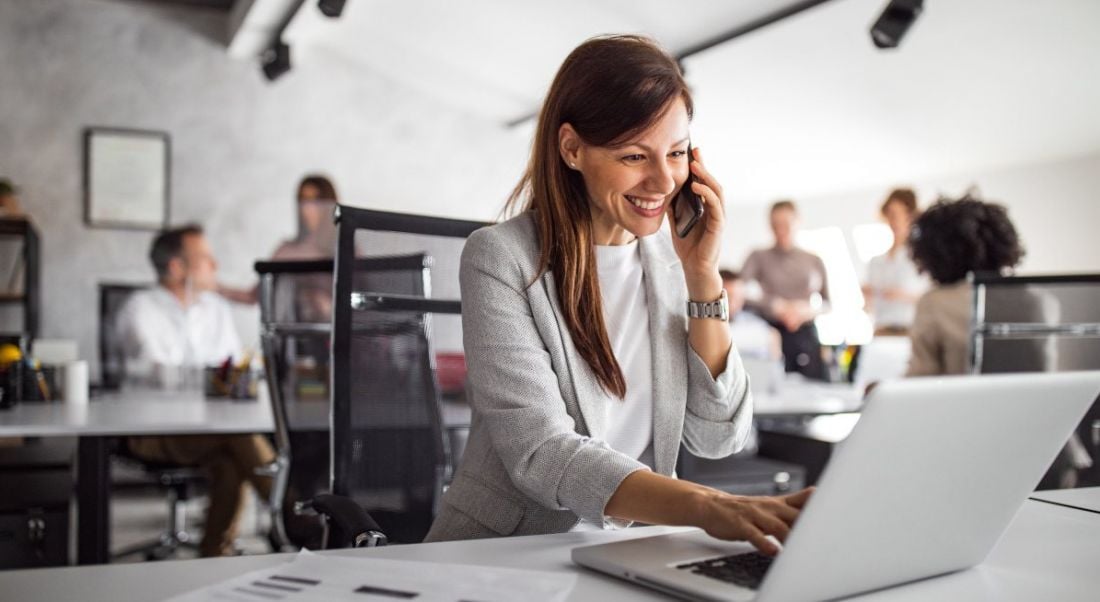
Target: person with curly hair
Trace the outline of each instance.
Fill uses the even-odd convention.
[[[972,306],[971,287],[967,279],[968,273],[983,271],[1004,272],[1018,265],[1025,253],[1018,234],[1003,205],[982,201],[968,193],[956,200],[942,199],[929,208],[916,220],[909,242],[910,251],[919,270],[928,274],[936,285],[918,300],[910,334],[912,349],[907,376],[962,374],[970,372],[969,346]]]

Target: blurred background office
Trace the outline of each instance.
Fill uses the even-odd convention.
[[[729,215],[722,255],[731,291],[752,310],[766,265],[749,259],[752,250],[773,248],[774,202],[789,198],[798,218],[789,243],[807,254],[822,277],[808,284],[805,319],[785,330],[811,329],[815,356],[787,368],[833,384],[902,377],[907,369],[916,300],[934,285],[909,259],[911,223],[942,196],[957,199],[970,190],[1004,207],[1026,251],[1013,274],[1100,274],[1100,198],[1100,81],[1094,61],[1100,54],[1100,3],[1093,0],[928,2],[896,48],[876,49],[867,32],[889,0],[691,2],[674,5],[660,0],[325,2],[290,0],[4,0],[0,9],[0,218],[25,224],[0,231],[0,334],[66,341],[65,361],[82,360],[93,384],[99,384],[103,285],[150,285],[147,250],[161,228],[199,223],[218,262],[218,281],[244,348],[260,351],[261,324],[255,261],[272,258],[325,259],[337,236],[327,220],[336,201],[357,208],[485,222],[497,220],[524,166],[540,101],[563,55],[589,36],[611,32],[649,33],[680,58],[696,102],[692,139],[725,189]],[[163,150],[163,201],[141,225],[99,218],[87,170],[97,134],[137,136]],[[774,373],[782,321],[764,309],[761,316],[738,314],[731,327],[745,331],[753,376],[767,392],[792,378]],[[457,262],[457,252],[434,252],[433,293],[457,299],[457,279],[444,277]],[[249,551],[269,550],[263,502],[252,505],[245,523]],[[373,256],[431,250],[382,236],[368,247]],[[440,327],[438,348],[461,356],[460,329]],[[332,298],[315,299],[313,321],[328,321]],[[28,227],[35,239],[33,256],[20,251]],[[310,290],[327,292],[332,279],[324,273]],[[137,219],[137,208],[122,206],[115,217]],[[762,454],[775,442],[761,429]]]

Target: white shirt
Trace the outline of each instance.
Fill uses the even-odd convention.
[[[127,359],[127,371],[155,366],[201,366],[221,364],[228,357],[241,358],[241,344],[233,322],[229,305],[223,298],[212,292],[201,292],[192,304],[186,307],[170,292],[161,285],[133,294],[119,312],[116,327],[121,347]]]
[[[612,399],[606,405],[603,438],[612,448],[632,458],[640,458],[652,441],[653,417],[653,400],[652,355],[644,276],[640,255],[639,242],[635,241],[626,245],[596,247],[596,261],[605,323],[610,343],[626,382],[626,394],[623,400]]]
[[[868,264],[866,285],[872,290],[872,308],[875,326],[893,326],[908,327],[912,325],[916,306],[915,301],[889,300],[883,298],[883,293],[886,289],[898,288],[917,296],[928,290],[930,283],[927,277],[919,273],[917,267],[904,250],[899,250],[892,256],[888,253],[873,257]]]

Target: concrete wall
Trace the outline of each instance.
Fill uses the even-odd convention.
[[[252,261],[265,256],[294,231],[295,184],[304,173],[318,170],[332,175],[344,202],[372,208],[480,219],[493,219],[525,162],[523,135],[438,103],[381,76],[321,55],[300,58],[291,72],[274,83],[265,82],[255,61],[230,60],[224,49],[225,15],[207,10],[100,0],[5,0],[0,3],[0,173],[23,186],[22,200],[43,234],[43,336],[78,339],[82,356],[95,361],[98,281],[150,281],[153,277],[146,256],[152,233],[88,228],[82,221],[82,129],[91,125],[167,130],[172,143],[171,219],[173,223],[202,222],[221,261],[222,280],[239,285],[253,284]],[[257,317],[255,309],[239,308],[238,324],[246,341],[255,340]]]

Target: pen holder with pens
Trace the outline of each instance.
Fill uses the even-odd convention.
[[[20,359],[0,366],[0,408],[9,408],[22,401],[27,402],[36,402],[49,401],[53,398],[47,380],[48,375],[44,369],[36,365]]]
[[[228,363],[221,366],[209,366],[204,369],[204,393],[207,398],[252,399],[257,398],[257,375],[248,363],[237,367]]]
[[[0,368],[0,409],[12,407],[22,398],[22,385],[23,381],[22,366],[22,362],[18,360]]]

